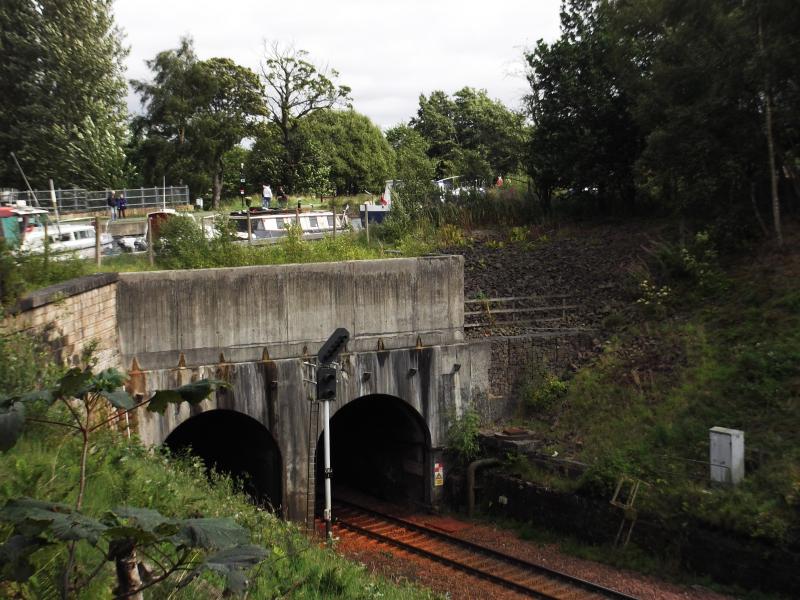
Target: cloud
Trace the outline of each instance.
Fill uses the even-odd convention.
[[[114,13],[131,49],[127,62],[129,79],[145,79],[150,76],[144,62],[162,50],[176,47],[181,36],[191,35],[200,59],[223,55],[257,71],[265,40],[275,40],[308,50],[315,62],[329,65],[340,72],[340,82],[353,87],[354,107],[384,128],[407,120],[415,114],[419,94],[441,89],[450,93],[465,86],[487,89],[489,95],[517,108],[527,85],[520,69],[523,48],[532,46],[539,37],[550,41],[558,35],[559,0],[502,0],[492,3],[462,2],[454,0],[408,0],[402,3],[379,0],[300,0],[289,4],[248,0],[229,0],[224,4],[182,1],[117,0]],[[140,109],[139,100],[131,95],[127,105],[137,113]]]

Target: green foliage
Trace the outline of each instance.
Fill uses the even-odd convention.
[[[524,400],[527,408],[536,413],[549,413],[559,403],[567,393],[568,389],[567,384],[554,375],[546,373],[539,384],[530,384],[524,395]]]
[[[448,448],[455,452],[460,459],[466,464],[480,455],[480,449],[478,438],[480,423],[480,416],[474,409],[469,408],[463,411],[462,416],[454,418],[448,430],[447,435],[447,440]]]
[[[304,118],[318,111],[349,103],[350,87],[334,83],[338,75],[337,70],[318,67],[308,59],[308,52],[289,46],[283,47],[276,43],[265,45],[265,54],[261,66],[261,75],[265,88],[264,99],[270,124],[278,131],[275,139],[282,150],[276,157],[277,172],[270,174],[271,180],[285,186],[288,192],[293,192],[297,183],[297,167],[303,163],[302,154],[305,150],[305,144],[300,143],[299,126]]]
[[[640,508],[654,512],[676,527],[690,518],[788,546],[797,543],[800,453],[793,441],[800,423],[797,410],[800,355],[800,304],[790,262],[763,273],[761,265],[724,277],[735,294],[683,295],[674,309],[681,315],[668,320],[663,315],[637,325],[628,323],[624,333],[608,342],[594,364],[577,372],[550,420],[532,419],[527,425],[574,457],[591,465],[580,484],[583,491],[608,498],[621,474],[642,478],[651,485],[639,494]],[[708,487],[708,428],[720,425],[744,430],[747,438],[747,476],[735,489]],[[685,276],[702,277],[693,265],[687,272],[680,251],[672,253]],[[688,250],[690,255],[703,257],[705,250]],[[698,248],[705,247],[705,236],[700,236]]]
[[[113,21],[111,0],[89,0],[81,2],[31,2],[24,0],[3,2],[0,12],[0,93],[3,105],[0,115],[0,180],[19,188],[25,187],[9,153],[16,152],[34,187],[44,190],[50,177],[61,187],[79,186],[94,189],[119,186],[128,176],[123,149],[127,139],[125,99],[126,87],[123,62],[127,52],[121,41],[123,36]]]
[[[302,121],[301,130],[303,137],[316,144],[324,164],[329,167],[329,179],[338,195],[348,195],[357,194],[365,190],[382,191],[384,182],[391,175],[394,156],[391,148],[378,127],[371,122],[369,118],[352,110],[339,111],[326,109],[314,112]],[[304,185],[303,189],[314,189]]]
[[[428,156],[435,162],[436,178],[461,175],[470,180],[482,180],[489,184],[498,175],[512,173],[518,169],[524,140],[527,133],[522,116],[511,111],[500,102],[489,98],[486,91],[465,87],[455,93],[452,98],[440,90],[434,91],[428,97],[420,95],[418,112],[410,125],[426,140]]]
[[[266,114],[262,99],[263,89],[256,73],[225,58],[214,58],[197,62],[191,39],[183,38],[178,49],[161,52],[146,64],[154,73],[154,82],[133,81],[134,88],[142,97],[142,102],[146,107],[146,114],[136,119],[134,125],[137,140],[133,151],[146,180],[151,180],[158,174],[173,180],[187,180],[195,195],[203,194],[211,182],[214,208],[219,206],[226,164],[223,159],[227,153],[231,152],[252,129],[258,116]],[[240,165],[229,165],[237,174]]]

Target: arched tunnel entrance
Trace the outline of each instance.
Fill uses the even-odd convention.
[[[420,505],[430,505],[429,468],[431,441],[429,429],[423,418],[409,405],[396,397],[384,395],[368,395],[352,401],[337,411],[331,419],[331,450],[334,491],[347,489],[393,502]],[[323,499],[324,471],[323,438],[320,434],[316,456],[317,507],[320,512]]]
[[[271,507],[279,513],[282,502],[282,462],[280,451],[269,430],[256,420],[239,412],[227,410],[211,410],[192,417],[177,427],[163,442],[174,452],[188,451],[203,460],[207,469],[214,469],[241,481],[244,491],[258,504]]]

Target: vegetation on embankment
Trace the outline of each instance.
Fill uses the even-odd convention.
[[[574,373],[561,373],[559,378],[534,372],[524,394],[525,425],[537,433],[546,453],[582,460],[590,465],[589,471],[576,483],[537,470],[514,457],[512,470],[533,480],[610,499],[620,475],[643,479],[648,485],[639,492],[637,506],[664,519],[665,525],[677,525],[691,517],[721,528],[770,541],[785,547],[800,548],[800,447],[796,444],[800,423],[800,252],[795,234],[780,254],[770,248],[754,249],[722,266],[708,236],[702,233],[686,244],[652,243],[648,261],[632,276],[638,280],[638,300],[624,312],[606,318],[609,333],[593,362]],[[709,485],[709,427],[722,426],[745,431],[747,478],[736,488]]]
[[[434,594],[407,585],[400,587],[367,574],[361,566],[347,561],[305,537],[296,526],[254,506],[229,479],[219,476],[208,480],[201,462],[196,459],[179,460],[144,448],[137,442],[110,432],[99,437],[91,449],[85,510],[88,515],[100,516],[117,506],[145,506],[171,517],[229,517],[252,532],[252,542],[269,550],[267,561],[254,570],[249,588],[251,597],[268,598],[280,597],[290,593],[293,598],[434,598]],[[80,441],[76,435],[57,434],[41,427],[29,431],[14,449],[0,456],[0,504],[21,496],[68,503],[74,500]],[[66,552],[64,545],[39,550],[32,559],[38,571],[27,584],[16,584],[0,576],[0,596],[28,598],[56,597]],[[154,598],[219,598],[222,583],[210,575],[178,592],[172,590],[183,578],[177,574],[173,580],[147,592]],[[105,572],[79,595],[84,598],[111,597],[110,591],[113,586],[113,564],[106,563]],[[86,547],[78,555],[85,571],[97,562],[95,554]],[[0,539],[4,540],[12,528],[0,525]]]
[[[210,480],[201,460],[187,456],[177,458],[160,451],[144,448],[138,441],[112,429],[98,429],[92,436],[88,452],[85,492],[81,514],[104,520],[115,507],[143,507],[174,519],[206,517],[229,518],[250,532],[251,543],[266,549],[267,559],[251,571],[249,587],[251,597],[266,598],[290,597],[297,598],[435,598],[433,593],[408,585],[398,586],[366,573],[363,566],[348,562],[309,538],[293,524],[253,505],[232,479],[212,473]],[[79,489],[82,440],[74,428],[54,427],[31,407],[31,415],[40,420],[29,420],[22,436],[11,449],[0,453],[0,506],[20,496],[74,506]],[[57,542],[63,537],[54,536],[52,543],[35,551],[29,558],[35,572],[27,572],[26,555],[4,546],[0,552],[0,597],[29,598],[60,598],[64,571],[70,552],[67,544]],[[64,371],[48,361],[49,354],[27,335],[0,330],[0,400],[33,389],[48,389]],[[113,563],[103,559],[78,530],[77,559],[77,577],[92,581],[77,593],[78,598],[111,598],[115,580]],[[178,571],[168,579],[147,590],[147,598],[219,598],[223,593],[222,576],[208,573],[180,588],[192,571]],[[65,408],[52,407],[46,417],[49,422],[71,422]],[[12,533],[12,525],[0,521],[0,545],[5,544]],[[168,554],[139,557],[146,562],[170,560]],[[95,578],[88,575],[97,565],[103,565]],[[30,527],[29,535],[36,535],[37,527]],[[15,582],[16,577],[26,579],[25,583]],[[1,425],[11,427],[7,419]]]

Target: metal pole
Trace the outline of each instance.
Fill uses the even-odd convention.
[[[324,441],[324,447],[325,507],[323,515],[326,531],[326,538],[329,542],[332,541],[332,503],[331,480],[332,471],[331,466],[330,439],[330,401],[323,401]]]
[[[96,265],[100,266],[102,261],[101,254],[101,218],[96,216],[95,221],[95,257]]]
[[[10,152],[11,155],[29,191],[32,196],[36,206],[40,208],[38,200],[35,193],[32,189],[26,176],[20,165],[14,152]]]
[[[60,237],[61,232],[60,227],[60,220],[55,191],[53,181],[52,179],[49,179],[50,192],[51,196],[51,200],[55,213],[57,229]]]
[[[336,218],[335,199],[334,197],[331,201],[331,207],[333,215],[333,237],[335,240],[336,236],[336,225],[337,227]]]
[[[365,203],[365,223],[366,239],[368,246],[370,242],[369,227],[369,204]]]
[[[247,225],[248,243],[252,244],[252,227],[251,214],[249,210],[247,212]]]
[[[300,202],[298,201],[296,209],[296,224],[299,228],[300,226]]]
[[[149,263],[152,267],[154,264],[154,254],[153,241],[154,237],[153,235],[152,220],[150,216],[147,216],[147,226],[148,248],[148,255]]]

